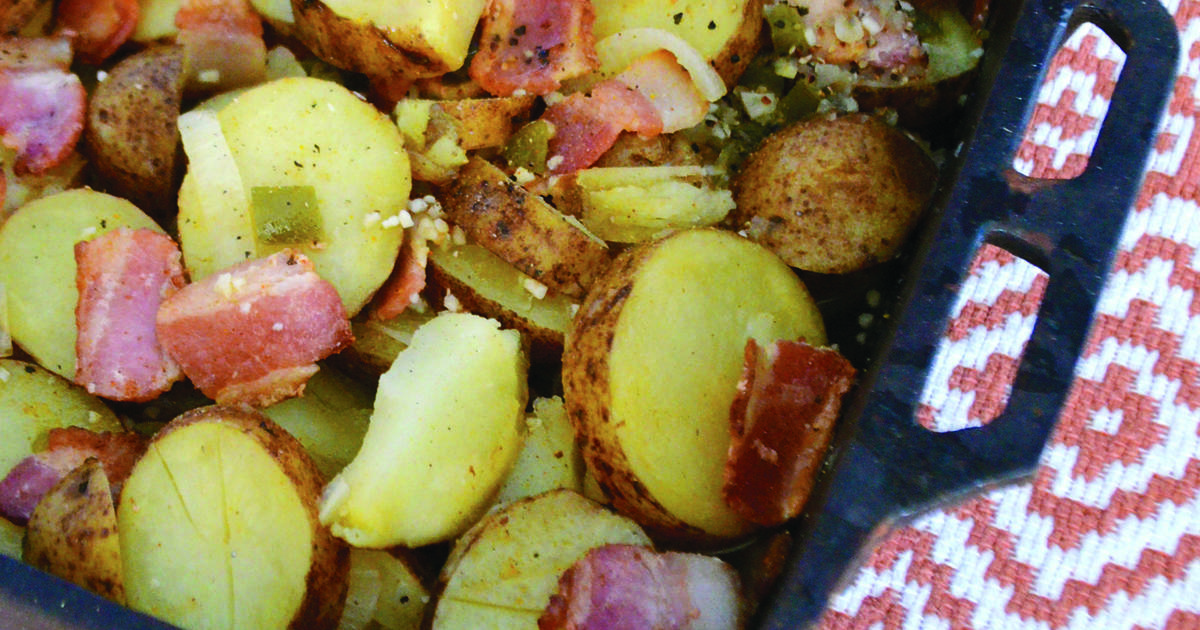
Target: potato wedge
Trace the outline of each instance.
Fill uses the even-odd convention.
[[[461,67],[485,4],[485,0],[464,0],[456,2],[429,2],[421,0],[403,0],[387,3],[371,2],[367,0],[292,0],[296,34],[316,55],[336,66],[371,76],[416,78],[437,76]]]
[[[0,280],[7,292],[10,331],[13,340],[43,366],[69,379],[74,379],[76,334],[75,311],[78,296],[75,282],[76,270],[74,247],[76,242],[89,239],[118,227],[161,229],[152,219],[126,200],[88,189],[75,189],[39,199],[24,206],[12,215],[0,228]]]
[[[728,86],[732,86],[758,50],[760,33],[762,26],[762,2],[753,0],[609,0],[594,3],[596,14],[594,30],[598,40],[631,28],[650,27],[662,29],[679,36],[691,44],[717,71]]]
[[[564,488],[582,493],[585,468],[581,452],[561,398],[537,398],[533,403],[533,412],[526,417],[526,433],[522,448],[514,465],[508,474],[496,497],[496,504],[503,504],[542,493],[553,489]]]
[[[575,178],[582,222],[597,236],[611,242],[631,243],[647,241],[675,230],[716,225],[722,221],[735,205],[729,189],[714,187],[708,184],[702,168],[698,166],[646,166],[642,167],[599,167],[579,171]]]
[[[563,357],[564,396],[571,420],[582,440],[588,468],[619,510],[632,516],[657,537],[694,545],[723,544],[755,529],[734,512],[722,498],[723,471],[729,443],[729,410],[741,376],[746,340],[802,339],[824,344],[824,327],[814,301],[794,273],[768,250],[728,232],[702,228],[683,232],[624,251],[593,287],[575,319]]]
[[[606,544],[617,543],[648,545],[650,540],[635,522],[587,500],[572,490],[559,489],[518,501],[490,514],[457,541],[439,579],[442,586],[430,626],[435,630],[451,630],[486,627],[493,628],[532,628],[557,589],[559,576],[590,549]]]
[[[27,525],[22,559],[33,566],[63,578],[118,603],[125,603],[124,583],[118,536],[116,512],[108,480],[98,459],[90,458],[66,476],[40,500]]]
[[[937,178],[937,168],[925,151],[906,134],[875,117],[861,114],[832,118],[811,118],[785,128],[768,137],[743,166],[734,184],[735,209],[729,219],[752,239],[771,249],[792,267],[823,273],[847,273],[891,258],[899,251],[931,198]]]
[[[429,256],[428,273],[435,284],[450,292],[466,311],[497,319],[504,327],[519,330],[529,343],[531,360],[541,362],[556,360],[559,356],[577,304],[565,295],[547,292],[540,297],[534,293],[540,289],[530,278],[483,247],[470,243],[459,245],[447,244],[432,249]]]
[[[610,256],[604,243],[548,204],[539,196],[531,193],[505,175],[503,171],[479,157],[473,157],[462,169],[440,200],[449,219],[464,230],[475,241],[532,278],[567,296],[582,297],[591,283],[607,264]]]
[[[349,552],[316,518],[322,477],[300,443],[262,414],[229,407],[214,406],[188,412],[169,423],[155,437],[123,487],[117,513],[128,606],[188,628],[335,628],[340,617],[346,590]]]
[[[487,507],[519,452],[526,396],[525,363],[517,333],[500,330],[497,322],[467,314],[449,313],[438,316],[417,330],[411,342],[380,380],[370,425],[358,455],[329,485],[321,504],[321,519],[338,536],[359,547],[380,548],[401,544],[414,547],[453,538],[469,527]]]
[[[408,159],[398,130],[387,117],[336,83],[309,78],[284,78],[244,91],[217,113],[219,125],[203,119],[212,112],[190,112],[180,119],[184,125],[184,144],[190,163],[179,192],[179,230],[185,265],[194,281],[248,258],[266,256],[289,246],[309,256],[319,274],[335,286],[349,314],[356,314],[388,277],[402,242],[402,230],[386,220],[405,208],[411,187]],[[311,232],[298,231],[295,243],[287,237],[276,238],[262,230],[272,211],[305,206],[291,223],[316,225]],[[191,141],[189,123],[196,121],[196,141]]]
[[[352,548],[350,558],[349,586],[346,605],[338,630],[358,630],[362,628],[385,628],[389,630],[419,630],[430,594],[408,557],[409,550],[400,549],[392,551]]]
[[[500,146],[512,135],[514,122],[526,118],[536,99],[533,95],[490,98],[471,98],[436,102],[436,106],[441,108],[456,124],[461,147],[466,151]]]
[[[106,80],[98,84],[89,101],[84,137],[86,150],[97,177],[95,181],[103,189],[133,202],[147,212],[164,218],[173,215],[176,204],[178,179],[181,174],[178,122],[184,87],[184,50],[177,46],[162,46],[145,49],[121,61],[110,71]]]

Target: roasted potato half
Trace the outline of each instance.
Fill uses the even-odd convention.
[[[297,439],[260,413],[230,407],[214,406],[186,412],[159,431],[124,485],[116,513],[128,606],[187,628],[336,628],[346,593],[350,551],[317,521],[317,508],[324,479]]]
[[[107,191],[130,200],[144,210],[158,216],[168,216],[175,209],[178,179],[181,175],[178,122],[184,86],[184,52],[179,46],[162,46],[145,49],[121,61],[110,72],[106,80],[98,84],[89,101],[84,137],[86,150],[96,174],[95,183]]]
[[[437,76],[461,67],[466,57],[469,44],[486,2],[482,0],[464,0],[456,2],[429,2],[425,0],[405,0],[383,3],[360,0],[291,0],[296,34],[316,55],[339,67],[372,76],[417,78]]]
[[[846,273],[892,258],[904,243],[931,198],[936,183],[937,167],[923,148],[903,132],[870,115],[857,114],[834,118],[818,117],[798,122],[769,136],[747,160],[734,184],[735,208],[730,216],[734,226],[779,255],[787,264],[803,270],[824,273]]]
[[[665,30],[681,37],[693,46],[721,76],[728,87],[734,85],[759,48],[763,9],[761,0],[609,0],[595,3],[596,19],[594,29],[597,40],[630,28],[651,27]]]
[[[623,252],[592,288],[574,320],[563,356],[564,398],[571,421],[582,440],[586,465],[619,510],[632,516],[657,538],[698,546],[724,544],[755,529],[722,499],[723,472],[730,440],[729,412],[742,371],[746,340],[805,339],[817,345],[825,342],[824,326],[813,299],[793,271],[768,250],[729,232],[709,228],[680,232]]]

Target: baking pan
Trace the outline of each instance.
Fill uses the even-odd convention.
[[[831,594],[878,539],[923,511],[992,486],[1031,477],[1063,405],[1123,224],[1140,188],[1146,163],[1175,77],[1179,48],[1176,25],[1158,0],[1135,0],[994,2],[989,45],[975,94],[959,136],[965,139],[957,158],[943,174],[944,187],[920,239],[891,321],[895,324],[846,408],[827,467],[809,504],[793,528],[796,546],[776,590],[767,598],[758,627],[766,629],[803,628],[818,620]],[[918,425],[916,414],[925,377],[948,322],[959,286],[977,250],[986,242],[1003,248],[1047,272],[1049,282],[1003,413],[984,426],[937,434]],[[1050,60],[1073,29],[1083,23],[1094,23],[1128,55],[1085,171],[1073,180],[1035,180],[1016,173],[1012,165]]]
[[[1123,223],[1140,187],[1143,171],[1175,74],[1179,48],[1176,26],[1158,0],[1104,0],[1085,2],[1060,0],[992,1],[989,40],[972,98],[956,136],[964,139],[943,174],[938,199],[915,248],[885,334],[846,409],[826,468],[806,509],[791,529],[797,543],[777,586],[762,604],[755,628],[804,628],[818,620],[836,586],[881,536],[925,510],[982,489],[1031,476],[1063,404]],[[946,433],[932,433],[917,424],[918,397],[962,281],[977,249],[987,242],[1001,247],[1047,271],[1050,280],[1004,412],[987,426]],[[1085,21],[1097,25],[1128,55],[1086,170],[1073,180],[1032,180],[1015,172],[1011,166],[1049,61],[1074,28]],[[89,630],[107,628],[148,630],[172,627],[129,610],[9,558],[0,556],[0,628]]]

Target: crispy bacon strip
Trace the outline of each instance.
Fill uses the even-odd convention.
[[[310,259],[296,252],[285,250],[266,258],[248,261],[183,288],[164,302],[157,314],[157,331],[162,344],[198,388],[219,403],[264,406],[302,392],[308,379],[318,370],[315,362],[344,348],[353,341],[347,313],[334,287],[315,273]]]
[[[161,303],[185,284],[179,248],[170,237],[149,229],[134,230],[121,228],[75,245],[79,300],[76,308],[77,336],[76,345],[77,363],[75,380],[91,393],[114,400],[143,402],[157,397],[183,376],[180,369],[159,344],[155,328],[156,314]]]
[[[55,9],[55,18],[60,32],[73,34],[76,51],[80,58],[87,63],[98,65],[114,53],[128,40],[135,28],[141,12],[138,0],[61,0]]]
[[[69,71],[71,56],[70,44],[63,38],[8,38],[0,41],[0,131],[4,144],[18,152],[14,167],[16,174],[35,174],[42,173],[65,161],[72,152],[82,132],[86,105],[86,92],[78,77]]]
[[[124,481],[128,478],[133,466],[146,449],[146,440],[135,433],[97,433],[78,427],[52,429],[49,433],[47,448],[20,461],[0,482],[0,515],[20,526],[25,526],[39,500],[64,477],[90,457],[98,458],[108,477],[115,497]]]
[[[179,31],[175,41],[185,49],[185,65],[189,70],[189,89],[205,91],[222,90],[258,83],[266,78],[266,47],[263,37],[262,19],[254,10],[247,0],[183,0],[175,20]]]
[[[415,302],[426,285],[426,266],[429,246],[422,242],[419,246],[414,244],[411,236],[406,239],[393,272],[376,296],[370,313],[371,319],[388,320],[400,315]]]
[[[592,549],[560,578],[559,589],[538,621],[539,630],[610,630],[628,628],[651,630],[731,630],[738,628],[742,610],[737,575],[731,567],[715,557],[683,553],[659,553],[644,547],[614,544]]]
[[[814,477],[831,439],[842,396],[852,386],[855,370],[836,350],[815,347],[801,341],[776,341],[761,352],[755,340],[749,339],[745,351],[745,368],[731,410],[731,442],[724,474],[723,494],[726,502],[747,520],[764,525],[777,525],[798,514],[811,490]]]
[[[653,104],[646,96],[619,80],[609,79],[595,86],[589,94],[575,93],[546,109],[542,118],[554,124],[556,131],[549,144],[550,170],[556,174],[565,174],[590,166],[613,145],[622,131],[632,131],[644,136],[658,135],[662,130],[662,120]]]
[[[692,127],[702,122],[709,109],[709,103],[697,87],[690,74],[676,60],[674,55],[666,50],[659,50],[642,56],[614,78],[644,95],[657,113],[662,123],[661,133],[669,133]]]
[[[591,0],[491,0],[481,20],[480,46],[469,67],[469,76],[490,93],[499,96],[509,96],[519,89],[534,95],[543,95],[557,90],[563,80],[584,75],[598,67],[592,24],[596,20]]]

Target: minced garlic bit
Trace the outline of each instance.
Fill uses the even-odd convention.
[[[451,232],[451,239],[453,244],[459,246],[465,245],[467,241],[466,232],[457,226],[453,226]]]
[[[546,295],[548,290],[547,286],[532,278],[527,277],[522,280],[522,287],[537,299],[543,299]]]
[[[87,239],[92,237],[96,235],[98,230],[95,226],[89,226],[82,229],[80,233],[80,239]]]
[[[430,205],[424,198],[418,198],[416,199],[411,199],[407,205],[407,211],[413,214],[419,214],[426,211]]]
[[[527,95],[527,91],[522,88],[518,88],[513,91],[511,95],[513,97],[522,97]],[[532,50],[527,50],[526,52],[529,58],[532,58],[534,54]]]
[[[437,218],[434,222],[434,226],[438,233],[444,236],[449,235],[450,231],[450,226],[445,220],[441,218]]]
[[[272,330],[276,332],[280,332],[284,329],[284,325],[280,322],[275,322],[272,326]]]
[[[214,84],[220,82],[220,72],[216,69],[207,69],[198,73],[197,78],[199,82],[203,83]]]
[[[240,303],[239,308],[240,312],[244,314],[249,314],[252,308],[252,303],[247,301]]]
[[[558,168],[565,160],[564,156],[560,155],[555,155],[548,158],[546,164],[547,169],[552,171]]]
[[[399,220],[401,226],[407,229],[414,226],[415,222],[411,213],[406,210],[402,210],[396,215]]]
[[[372,211],[368,213],[364,216],[363,223],[364,227],[371,227],[381,222],[381,216],[379,212]]]
[[[103,70],[99,70],[96,74],[96,78],[97,82],[104,82],[109,76],[107,72]]]
[[[215,289],[221,296],[227,299],[233,299],[236,293],[233,283],[233,279],[230,273],[220,273],[215,282]]]
[[[555,91],[550,93],[543,96],[544,103],[548,106],[552,106],[556,104],[565,100],[565,96],[561,92]]]
[[[456,312],[460,312],[462,308],[461,302],[451,293],[447,290],[443,304],[445,309],[453,313]]]
[[[381,226],[388,229],[397,227],[401,226],[402,222],[401,218],[397,215],[393,215],[385,219],[381,222]]]
[[[101,419],[101,415],[95,411],[89,410],[87,416],[87,423],[91,425],[97,424]]]
[[[573,318],[578,312],[580,308],[580,304],[576,303],[570,303],[570,313]]]
[[[519,165],[514,172],[514,178],[517,183],[523,185],[530,183],[536,179],[536,175],[524,167]]]
[[[0,382],[8,382],[11,375],[9,371],[1,367],[0,368]]]

